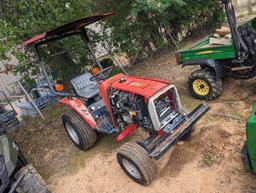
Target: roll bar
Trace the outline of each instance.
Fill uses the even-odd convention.
[[[71,97],[75,97],[76,95],[72,93],[62,92],[56,92],[49,77],[46,69],[45,64],[40,54],[39,50],[40,46],[41,46],[52,41],[54,41],[68,37],[74,35],[80,35],[81,38],[87,49],[88,49],[90,54],[92,58],[100,69],[103,70],[103,68],[92,49],[90,44],[90,40],[86,30],[85,27],[86,26],[103,19],[107,17],[117,15],[113,12],[109,12],[111,13],[100,14],[80,19],[64,25],[57,28],[41,34],[37,35],[30,39],[22,43],[25,46],[31,46],[38,59],[38,64],[41,69],[43,74],[45,77],[49,87],[52,93],[58,96]]]
[[[38,60],[39,67],[41,68],[42,72],[45,77],[50,89],[52,93],[58,96],[69,97],[75,97],[76,95],[72,93],[62,92],[56,92],[52,85],[51,81],[46,70],[44,61],[43,61],[41,56],[38,50],[40,46],[45,44],[45,43],[59,39],[60,38],[54,38],[46,41],[42,41],[36,44],[34,48],[35,48],[34,51],[36,53]],[[61,37],[61,39],[68,36],[75,35],[79,34],[84,43],[86,48],[88,49],[90,54],[92,58],[95,62],[98,67],[102,70],[103,70],[103,68],[92,49],[90,44],[90,40],[86,31],[85,28],[79,28],[80,32],[78,33],[74,33],[66,35]]]
[[[228,0],[222,0],[222,4],[224,4],[225,9],[227,17],[231,32],[232,36],[233,45],[234,45],[237,57],[238,58],[240,59],[241,57],[245,56],[248,51],[248,49],[241,37],[237,27],[237,22],[234,7],[232,3],[232,1]]]

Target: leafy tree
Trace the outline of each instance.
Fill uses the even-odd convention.
[[[124,0],[122,1],[116,0],[26,0],[1,0],[0,5],[0,60],[8,60],[8,53],[15,55],[19,61],[19,65],[15,68],[15,72],[26,78],[37,72],[36,68],[29,52],[24,53],[24,48],[18,45],[24,40],[32,36],[43,32],[60,25],[94,13],[101,13],[115,11],[117,16],[101,22],[102,32],[94,35],[93,40],[100,39],[104,40],[101,46],[105,48],[110,52],[126,52],[130,59],[134,62],[147,57],[173,45],[170,36],[180,39],[190,36],[195,33],[198,33],[199,29],[209,29],[218,25],[221,20],[223,15],[219,0]],[[55,44],[48,44],[47,48],[42,48],[41,53],[45,58],[47,64],[51,65],[52,70],[55,77],[62,79],[81,72],[85,64],[91,64],[90,60],[83,51],[83,47],[78,42],[73,39],[66,39]],[[63,65],[63,58],[72,58],[75,65],[67,66]],[[55,55],[61,52],[63,57],[56,59],[49,58],[49,55]]]
[[[89,14],[89,11],[87,6],[88,0],[37,0],[2,0],[0,3],[0,59],[4,61],[8,61],[8,55],[12,54],[18,59],[19,65],[15,67],[14,72],[24,78],[26,82],[30,82],[29,77],[38,72],[38,66],[37,68],[29,52],[25,52],[24,48],[20,45],[23,41],[37,34],[42,33],[50,29],[85,16]],[[51,70],[56,73],[56,78],[62,78],[69,74],[76,73],[82,66],[62,66],[60,63],[54,66],[51,66]],[[73,40],[65,40],[67,46],[65,48],[70,51],[71,55],[77,50],[78,46],[73,44]],[[50,55],[59,49],[60,49],[59,45],[49,45],[51,49],[50,51]],[[49,58],[46,58],[48,64],[50,65]],[[46,55],[44,51],[40,52],[44,56]],[[66,57],[70,58],[66,52]],[[84,60],[84,55],[80,57]]]
[[[253,13],[252,4],[251,0],[248,0],[247,9],[248,7],[248,14],[252,14]]]
[[[134,61],[147,57],[173,44],[169,35],[171,35],[177,38],[183,36],[183,37],[188,36],[199,29],[208,29],[218,26],[223,17],[223,14],[219,0],[127,0],[123,1],[111,0],[107,0],[103,1],[99,0],[94,0],[91,6],[93,11],[100,10],[100,12],[113,11],[117,12],[117,17],[114,17],[106,23],[109,28],[111,28],[111,33],[109,37],[111,40],[111,44],[121,52],[126,52],[130,58]]]

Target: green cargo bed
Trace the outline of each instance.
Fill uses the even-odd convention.
[[[180,55],[180,63],[182,63],[189,60],[201,58],[214,59],[226,59],[235,58],[236,56],[234,47],[232,43],[227,45],[209,45],[209,42],[210,36],[207,36],[188,49],[184,49],[179,51]]]

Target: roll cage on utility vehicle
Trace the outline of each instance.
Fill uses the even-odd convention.
[[[31,39],[24,42],[23,45],[32,47],[39,59],[39,65],[48,82],[50,88],[53,93],[61,97],[60,103],[70,106],[72,110],[65,113],[62,117],[63,123],[68,135],[75,145],[82,150],[86,150],[94,146],[98,138],[98,133],[110,134],[113,133],[119,133],[117,141],[121,140],[139,127],[149,134],[147,139],[135,142],[127,143],[121,147],[117,154],[117,159],[121,167],[128,176],[138,183],[144,185],[148,185],[156,176],[156,167],[151,158],[159,159],[177,140],[185,140],[190,136],[194,123],[198,121],[210,108],[206,105],[200,105],[188,114],[182,109],[178,93],[176,87],[166,81],[152,78],[130,76],[121,73],[108,77],[113,67],[103,68],[101,64],[97,59],[91,47],[88,35],[85,26],[107,17],[115,15],[114,13],[107,13],[84,18],[62,26],[42,34],[38,35]],[[45,66],[38,50],[43,45],[73,35],[79,35],[85,44],[95,62],[97,67],[100,69],[98,73],[93,74],[86,72],[70,80],[74,92],[57,92],[54,88],[47,74]]]
[[[229,27],[224,34],[217,31],[213,36],[209,36],[201,40],[188,49],[179,50],[176,54],[177,63],[182,65],[182,67],[196,65],[201,67],[192,73],[188,79],[188,89],[191,95],[198,99],[209,100],[215,99],[221,94],[222,88],[222,79],[226,77],[231,77],[237,79],[248,79],[256,76],[256,42],[255,44],[256,36],[256,18],[254,18],[248,22],[238,27],[237,21],[233,5],[231,0],[221,0],[225,10]]]

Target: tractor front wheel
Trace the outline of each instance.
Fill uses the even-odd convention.
[[[156,166],[154,162],[149,156],[146,150],[144,149],[139,145],[137,143],[131,142],[132,143],[127,143],[121,147],[117,154],[117,159],[119,163],[119,164],[124,171],[131,179],[140,184],[146,186],[150,184],[155,178],[157,173],[157,170]]]
[[[212,72],[208,69],[201,69],[194,71],[190,76],[187,83],[188,85],[188,89],[191,95],[196,98],[202,100],[212,100],[216,98],[221,94],[222,88],[222,83],[221,79],[216,77],[213,72]]]
[[[180,139],[180,141],[185,141],[189,139],[192,133],[192,131],[193,133],[195,129],[195,125],[196,124],[192,125],[189,129]],[[183,106],[182,109],[183,112],[186,117],[187,117],[189,110]]]
[[[74,144],[80,149],[85,151],[89,149],[94,146],[96,142],[98,137],[96,131],[90,128],[87,123],[83,120],[81,116],[74,111],[72,110],[70,111],[65,113],[62,117],[63,124],[66,130],[68,135]]]
[[[180,141],[185,141],[189,139],[193,131],[193,125],[180,139]]]

